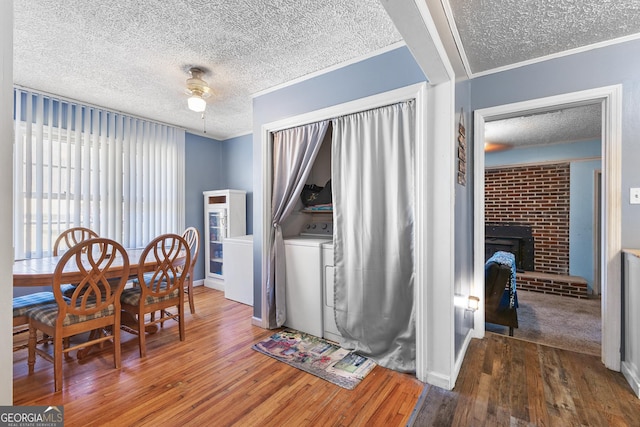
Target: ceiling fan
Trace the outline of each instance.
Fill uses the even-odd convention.
[[[187,85],[186,94],[189,95],[188,102],[188,108],[193,111],[198,112],[204,112],[206,108],[206,100],[211,94],[211,90],[207,82],[202,79],[204,72],[201,68],[193,67],[188,70],[191,76],[186,82]]]

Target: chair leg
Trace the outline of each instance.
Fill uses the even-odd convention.
[[[184,315],[184,304],[182,300],[181,303],[177,306],[179,317],[178,315],[179,329],[179,333],[180,341],[184,341],[185,339]]]
[[[196,313],[195,308],[193,292],[193,275],[191,272],[187,278],[187,290],[189,303],[190,311],[192,315]]]
[[[114,350],[114,366],[117,370],[121,365],[121,357],[120,322],[121,324],[120,315],[122,314],[116,314],[116,320],[111,328],[112,330],[112,335]]]
[[[146,356],[145,327],[144,317],[144,313],[138,313],[138,333],[139,349],[139,353],[141,358]]]
[[[33,373],[34,369],[36,355],[37,335],[37,329],[31,325],[29,328],[28,351],[28,373],[31,374]]]
[[[56,335],[54,338],[54,350],[53,348],[54,356],[54,384],[55,392],[58,392],[62,390],[62,370],[63,348],[63,339]]]

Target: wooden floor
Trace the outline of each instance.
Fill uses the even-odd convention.
[[[640,426],[640,401],[620,373],[607,370],[598,357],[554,348],[495,334],[488,333],[484,340],[472,340],[467,352],[454,390],[448,391],[427,385],[420,399],[419,408],[411,418],[409,425],[418,426],[634,426]]]
[[[111,354],[107,352],[98,353],[81,362],[74,360],[63,363],[63,391],[53,394],[53,365],[42,359],[37,360],[34,375],[27,375],[27,350],[14,352],[14,405],[64,405],[65,426],[226,426],[230,425],[249,426],[405,426],[423,389],[423,384],[411,376],[376,367],[354,390],[346,390],[252,350],[250,345],[274,333],[251,325],[252,308],[225,299],[222,292],[197,286],[195,294],[197,315],[186,314],[186,342],[179,342],[177,324],[167,324],[164,329],[148,338],[146,359],[139,359],[136,336],[122,332],[122,369],[114,370]]]

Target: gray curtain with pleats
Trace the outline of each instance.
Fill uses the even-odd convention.
[[[275,132],[273,136],[273,179],[272,202],[272,225],[270,237],[271,249],[267,280],[267,315],[270,329],[282,326],[286,320],[286,309],[285,294],[286,290],[285,257],[284,243],[281,227],[281,222],[288,217],[296,205],[312,167],[329,125],[329,120]]]
[[[333,119],[332,164],[332,179],[334,210],[335,285],[335,308],[336,324],[343,337],[342,345],[370,357],[382,366],[404,372],[415,372],[414,245],[414,176],[415,108],[413,100]]]

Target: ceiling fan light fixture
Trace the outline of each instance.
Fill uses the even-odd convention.
[[[206,108],[206,101],[201,96],[197,95],[193,95],[188,98],[188,108],[193,111],[196,112],[204,112]]]
[[[207,82],[201,78],[204,73],[202,69],[194,67],[189,70],[191,77],[186,81],[187,87],[187,92],[190,96],[188,99],[188,108],[193,111],[198,112],[204,112],[206,108],[206,100],[210,95],[211,91]]]

